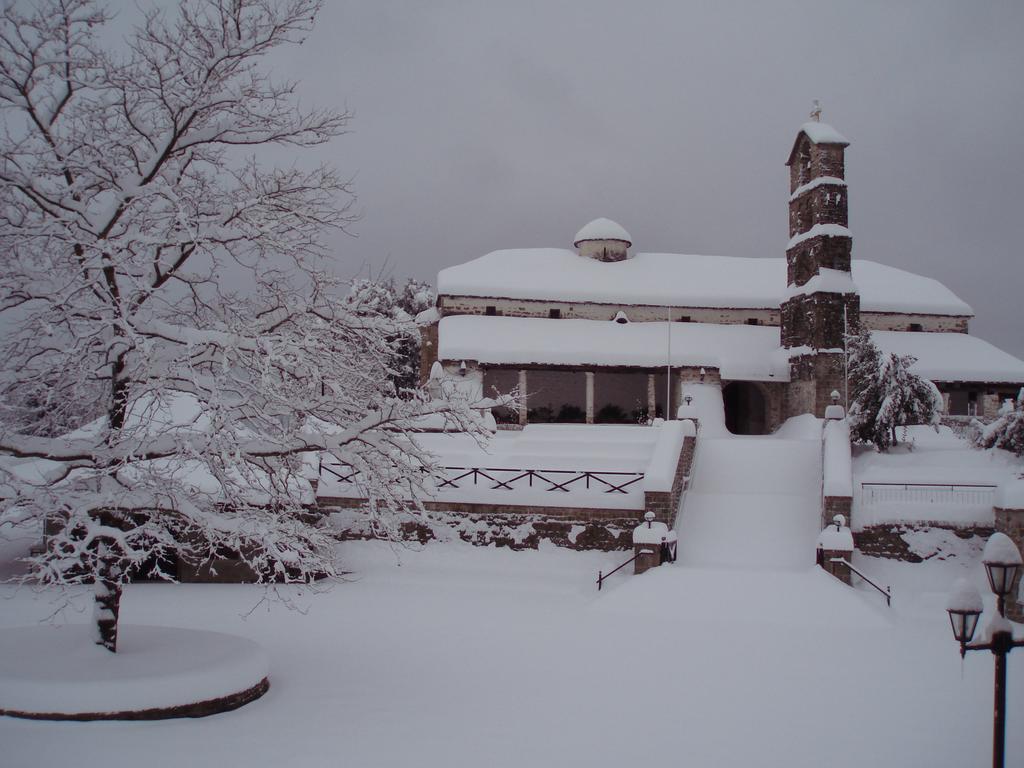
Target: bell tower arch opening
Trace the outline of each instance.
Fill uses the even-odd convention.
[[[726,427],[730,433],[740,435],[762,435],[768,433],[767,406],[765,397],[760,388],[753,383],[738,381],[724,385],[722,392],[724,404]]]

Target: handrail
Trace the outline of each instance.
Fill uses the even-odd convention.
[[[599,571],[597,582],[599,592],[601,590],[604,580],[608,578],[622,568],[636,560],[639,554],[638,552],[631,558],[620,565],[607,574],[602,574],[602,571]]]
[[[891,590],[888,586],[883,589],[844,558],[838,557],[830,558],[831,563],[844,563],[851,571],[857,575],[885,597],[887,605],[891,607]]]

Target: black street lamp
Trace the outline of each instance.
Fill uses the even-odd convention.
[[[995,676],[992,768],[1003,768],[1005,753],[1006,657],[1013,648],[1024,647],[1024,640],[1013,640],[1012,624],[1005,618],[1005,598],[1010,592],[1022,563],[1021,553],[1011,539],[998,531],[990,537],[982,554],[990,587],[997,598],[998,615],[990,620],[987,627],[989,642],[971,643],[984,606],[979,591],[964,579],[959,579],[948,600],[947,607],[955,639],[959,642],[962,658],[968,651],[990,650],[995,658]]]

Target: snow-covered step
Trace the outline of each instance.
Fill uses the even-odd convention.
[[[800,569],[812,566],[820,516],[820,441],[763,437],[734,437],[698,439],[698,449],[691,488],[686,495],[677,521],[680,561],[688,565],[719,567]]]

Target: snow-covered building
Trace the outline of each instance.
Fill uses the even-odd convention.
[[[508,422],[635,422],[677,411],[686,382],[720,383],[729,428],[736,433],[770,432],[788,417],[807,412],[822,416],[834,390],[844,395],[844,329],[859,321],[869,327],[883,351],[916,356],[915,371],[938,384],[948,415],[993,415],[1004,398],[1015,397],[1024,380],[1024,362],[967,333],[973,309],[946,287],[933,279],[853,256],[844,168],[847,140],[832,127],[815,119],[801,126],[790,152],[789,242],[784,257],[753,258],[634,252],[632,236],[620,225],[603,217],[586,224],[573,239],[574,249],[552,248],[500,250],[439,272],[436,322],[425,327],[423,372],[437,360],[454,375],[472,377],[488,392],[517,389],[526,395],[518,412],[500,415]]]

